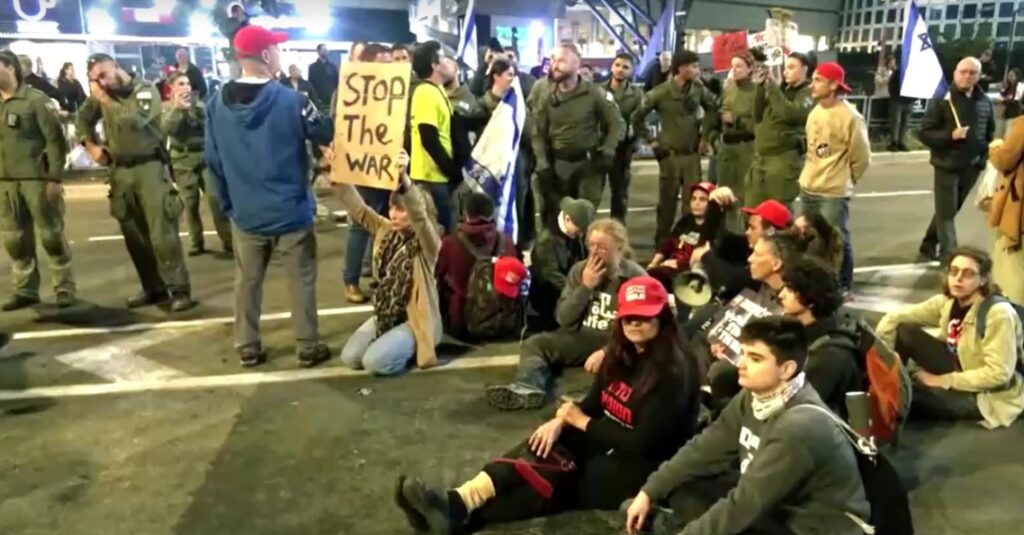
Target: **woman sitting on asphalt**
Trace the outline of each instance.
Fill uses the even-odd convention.
[[[1024,384],[1021,373],[1022,328],[1020,319],[1013,307],[999,296],[992,297],[998,291],[992,281],[992,262],[989,256],[980,250],[964,247],[953,252],[943,285],[943,293],[928,300],[882,317],[877,329],[878,336],[893,346],[909,366],[915,382],[910,416],[927,419],[980,421],[987,428],[1010,426],[1024,409]],[[938,337],[926,333],[922,328],[938,328]],[[988,313],[981,316],[983,307]],[[979,332],[983,322],[984,332]]]
[[[842,262],[843,248],[842,236],[839,230],[830,224],[820,213],[812,212],[798,216],[794,222],[794,227],[798,235],[806,244],[806,254],[814,256],[829,264],[836,273],[840,272]]]
[[[399,160],[400,176],[398,189],[389,196],[389,218],[383,217],[367,206],[353,185],[337,183],[336,192],[353,222],[368,230],[373,237],[373,276],[379,284],[373,300],[374,314],[353,333],[342,350],[341,357],[344,364],[355,369],[364,369],[378,375],[395,375],[405,371],[414,357],[419,368],[428,368],[437,364],[435,349],[442,337],[442,323],[435,279],[435,268],[441,242],[434,209],[430,197],[414,186],[407,174],[408,156],[403,152]]]
[[[667,293],[657,280],[646,276],[629,279],[618,291],[618,318],[605,357],[587,396],[578,404],[566,400],[554,418],[539,427],[526,442],[487,466],[476,476],[455,489],[444,490],[428,488],[418,479],[399,476],[395,498],[413,529],[442,534],[458,533],[487,524],[511,522],[573,510],[601,509],[614,510],[627,498],[635,494],[650,473],[694,435],[699,407],[699,387],[696,364],[681,352]]]

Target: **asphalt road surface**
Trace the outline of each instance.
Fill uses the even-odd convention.
[[[103,195],[69,194],[67,219],[81,304],[58,312],[48,287],[41,306],[0,316],[0,328],[17,333],[0,362],[0,534],[134,534],[309,533],[368,535],[410,533],[390,499],[394,477],[403,470],[451,485],[475,474],[479,466],[527,436],[550,413],[500,414],[483,405],[481,386],[510,379],[517,356],[516,343],[469,347],[447,344],[441,348],[448,365],[391,379],[378,379],[343,368],[336,359],[312,370],[298,370],[291,338],[287,293],[279,264],[272,267],[265,287],[263,331],[271,362],[254,371],[241,369],[231,343],[233,262],[211,255],[187,259],[198,308],[174,317],[158,308],[125,311],[123,301],[138,291],[139,284]],[[970,424],[940,427],[912,425],[894,457],[910,488],[918,534],[1020,533],[1024,512],[1020,505],[1024,465],[1021,461],[1022,426],[990,432]],[[914,264],[918,244],[931,215],[931,168],[924,164],[876,165],[858,188],[851,214],[858,282],[856,307],[872,317],[892,307],[921,300],[938,291],[940,278],[933,268]],[[346,305],[340,275],[346,226],[330,223],[319,228],[319,293],[321,333],[336,355],[351,332],[369,315],[369,307]],[[578,534],[622,533],[623,520],[615,513],[572,513],[488,530],[493,533]],[[641,260],[650,258],[654,223],[655,178],[651,166],[637,166],[628,220],[634,246]],[[957,222],[962,243],[988,247],[990,236],[979,213],[968,205]],[[567,374],[564,388],[584,388],[587,378],[579,371]],[[10,295],[9,276],[0,279],[0,296]],[[10,259],[0,254],[0,272],[9,273]],[[206,247],[217,251],[220,242],[209,232]]]

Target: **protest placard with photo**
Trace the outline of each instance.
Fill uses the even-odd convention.
[[[712,326],[708,334],[708,341],[712,346],[719,345],[722,349],[722,356],[735,365],[742,353],[742,348],[739,339],[741,330],[751,319],[770,316],[781,312],[775,303],[768,303],[758,299],[758,294],[750,290],[744,290],[727,304],[712,322]]]
[[[341,70],[337,101],[332,181],[389,190],[395,190],[400,179],[396,162],[403,145],[409,99],[410,70],[408,64],[360,63],[346,62]]]

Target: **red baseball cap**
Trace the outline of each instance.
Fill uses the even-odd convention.
[[[849,93],[852,92],[851,88],[845,84],[845,71],[842,66],[835,62],[827,62],[818,65],[815,71],[816,74],[828,80],[838,83],[839,90],[845,93]]]
[[[620,287],[618,295],[618,304],[617,317],[642,317],[649,318],[657,316],[668,303],[668,293],[662,284],[657,280],[648,276],[641,276],[629,280]]]
[[[742,211],[747,214],[753,215],[757,215],[777,229],[783,229],[789,227],[792,221],[792,215],[790,211],[786,206],[779,202],[774,200],[768,200],[763,202],[755,208],[743,208]]]
[[[273,32],[261,26],[250,25],[244,27],[237,32],[233,40],[233,45],[239,58],[255,57],[271,46],[283,43],[288,40],[288,34],[283,32]]]
[[[700,189],[709,195],[716,189],[716,185],[710,182],[706,181],[702,181],[694,184],[690,188],[690,192],[691,194],[696,190]]]
[[[520,284],[527,274],[527,269],[523,262],[514,257],[508,256],[499,257],[495,262],[494,269],[494,279],[493,284],[496,291],[502,295],[511,298],[518,298],[520,291]]]

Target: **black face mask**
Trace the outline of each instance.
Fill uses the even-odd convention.
[[[108,89],[107,92],[113,96],[120,98],[126,98],[130,96],[132,92],[132,88],[128,85],[123,85],[122,87],[115,89]]]

